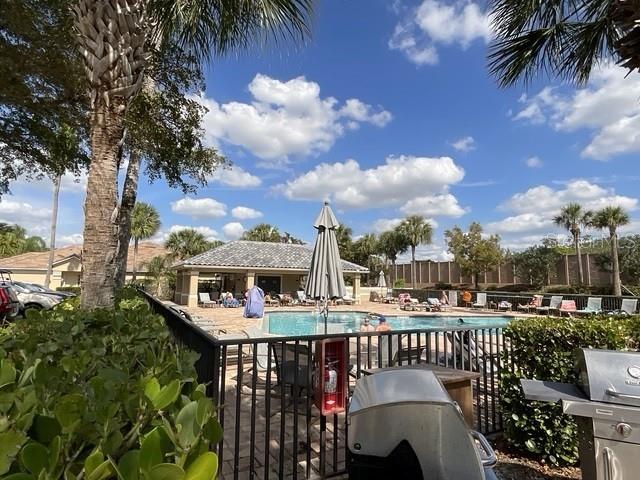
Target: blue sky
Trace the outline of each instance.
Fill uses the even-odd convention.
[[[201,100],[209,109],[204,125],[209,143],[218,147],[235,166],[212,179],[209,186],[188,197],[160,182],[142,180],[138,199],[154,204],[161,214],[162,230],[155,239],[160,242],[169,231],[185,226],[196,227],[212,238],[231,240],[261,221],[310,241],[314,238],[312,224],[324,198],[329,197],[340,221],[351,227],[356,235],[386,229],[408,214],[423,214],[436,224],[434,244],[419,249],[420,258],[446,258],[443,231],[456,224],[464,226],[479,220],[487,231],[500,234],[506,247],[518,249],[539,241],[545,235],[560,233],[549,221],[563,204],[576,200],[593,209],[613,203],[627,207],[635,221],[624,232],[639,232],[637,156],[640,146],[640,80],[615,67],[602,65],[587,87],[579,89],[543,78],[529,85],[500,90],[486,68],[486,51],[492,34],[484,2],[433,0],[394,2],[363,1],[318,3],[312,39],[299,49],[283,44],[212,62],[206,69],[207,87]],[[18,182],[0,203],[0,220],[22,223],[33,233],[47,237],[51,190],[49,182]],[[59,219],[59,244],[81,242],[83,184],[64,179]]]

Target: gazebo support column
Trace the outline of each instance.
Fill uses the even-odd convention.
[[[181,304],[182,302],[183,276],[183,271],[179,270],[176,273],[176,286],[174,296],[174,302]]]
[[[360,304],[361,302],[360,296],[361,294],[360,290],[361,282],[361,275],[359,274],[355,274],[353,278],[353,287],[352,295],[354,299],[356,304]]]
[[[183,282],[181,299],[180,303],[189,307],[197,307],[198,303],[198,287],[199,271],[185,271],[183,275]]]
[[[255,284],[255,272],[247,272],[246,275],[245,289],[247,290],[252,288]]]

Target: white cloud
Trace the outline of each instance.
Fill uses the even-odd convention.
[[[574,131],[582,129],[588,129],[594,132],[590,141],[581,152],[581,156],[598,160],[607,160],[616,155],[640,151],[640,77],[636,72],[628,75],[625,69],[612,65],[608,65],[595,70],[589,84],[586,88],[571,90],[547,87],[531,98],[524,96],[520,100],[524,105],[523,109],[514,116],[513,120],[524,120],[533,123],[542,123],[547,122],[558,131]]]
[[[403,218],[392,218],[390,219],[386,218],[382,218],[375,221],[372,226],[374,233],[381,233],[392,230],[398,226],[402,222]]]
[[[217,169],[209,178],[209,180],[217,182],[226,186],[237,188],[247,188],[260,186],[262,182],[261,178],[246,171],[242,167],[235,165],[231,165],[230,167]]]
[[[401,212],[407,215],[447,216],[458,217],[468,212],[458,204],[456,197],[449,193],[446,194],[417,197],[406,202],[400,209]]]
[[[318,165],[313,169],[284,184],[279,185],[275,188],[290,199],[301,200],[315,200],[332,199],[339,207],[372,208],[387,206],[404,205],[405,210],[411,210],[411,201],[415,201],[417,197],[424,198],[426,203],[435,196],[442,195],[444,200],[455,204],[455,198],[448,193],[448,187],[460,181],[464,176],[464,170],[448,157],[435,157],[391,156],[386,158],[385,163],[369,169],[362,169],[356,160],[350,159],[344,162],[337,162],[332,164],[324,163]],[[450,205],[433,215],[458,215],[460,211],[452,210]]]
[[[467,152],[475,149],[476,147],[474,138],[470,136],[465,136],[451,143],[451,146],[458,151]]]
[[[258,73],[247,87],[253,98],[251,103],[231,102],[219,105],[214,99],[197,98],[209,110],[204,119],[204,127],[209,140],[215,144],[223,141],[245,148],[268,164],[281,165],[288,162],[290,156],[302,156],[315,155],[329,150],[337,138],[344,134],[345,127],[352,129],[365,122],[380,127],[386,125],[392,118],[390,113],[381,108],[375,108],[357,99],[349,99],[342,105],[333,97],[321,98],[319,85],[300,76],[285,82]]]
[[[615,194],[614,189],[607,189],[583,179],[575,179],[570,181],[562,188],[556,189],[543,185],[533,187],[524,192],[515,194],[502,205],[502,209],[511,210],[517,213],[535,213],[541,215],[552,215],[569,202],[578,202],[586,209],[595,210],[610,205],[617,205],[629,210],[633,210],[637,208],[638,199]]]
[[[409,60],[417,65],[434,65],[438,63],[437,45],[456,45],[463,49],[467,49],[474,40],[483,40],[486,44],[492,37],[489,16],[479,5],[471,1],[459,1],[452,4],[437,0],[424,0],[417,8],[409,9],[408,15],[397,24],[388,45],[390,49],[402,51]]]
[[[245,230],[242,224],[238,222],[231,222],[224,225],[222,229],[226,239],[231,240],[236,240],[241,237]]]
[[[445,245],[434,244],[428,245],[420,245],[416,247],[416,259],[419,260],[446,261],[453,261],[453,254],[449,253]],[[398,256],[397,263],[407,263],[411,261],[411,253],[410,250]]]
[[[171,210],[176,213],[190,216],[194,218],[216,218],[226,216],[226,205],[212,198],[201,198],[197,199],[186,197],[177,201],[171,202]]]
[[[243,220],[246,219],[254,219],[259,218],[263,216],[262,212],[249,207],[242,206],[238,206],[233,208],[231,212],[232,216],[235,218]]]
[[[69,173],[62,175],[61,180],[60,191],[64,193],[85,193],[87,182],[87,174],[83,171],[77,176]],[[39,179],[28,179],[24,176],[20,177],[16,180],[15,184],[23,187],[53,190],[53,183],[50,177],[46,176],[46,175]]]
[[[487,230],[491,232],[508,233],[513,233],[526,232],[540,230],[548,230],[553,228],[553,222],[550,216],[542,216],[536,213],[524,213],[517,215],[508,217],[500,221],[492,222],[487,225]]]
[[[72,245],[83,245],[83,234],[79,233],[73,233],[75,234],[63,235],[56,235],[56,247],[60,247]]]
[[[543,166],[543,162],[540,158],[536,156],[531,156],[533,157],[530,157],[525,160],[525,164],[530,168],[539,168]]]
[[[173,225],[167,230],[162,230],[157,233],[150,241],[158,243],[164,243],[168,238],[170,234],[183,230],[187,229],[191,229],[195,230],[200,233],[209,241],[219,240],[219,236],[217,231],[208,226],[193,226],[177,225]]]

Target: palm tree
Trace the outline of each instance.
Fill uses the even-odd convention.
[[[151,281],[154,286],[155,284],[155,295],[157,296],[160,292],[163,281],[165,280],[171,271],[171,259],[164,255],[160,255],[152,258],[144,264],[146,269],[146,278]]]
[[[617,228],[627,224],[631,221],[628,214],[622,207],[616,206],[608,206],[594,213],[592,223],[596,228],[609,230],[611,251],[613,280],[613,291],[615,296],[622,296],[621,288],[620,271],[618,253],[618,245]]]
[[[187,228],[171,233],[165,243],[165,247],[170,253],[173,258],[183,260],[204,252],[210,249],[210,243],[208,242],[203,234],[191,228]]]
[[[591,222],[592,212],[586,211],[577,203],[570,203],[561,209],[560,215],[555,216],[553,220],[555,224],[564,228],[570,232],[573,238],[574,245],[578,267],[579,279],[579,285],[584,285],[584,277],[580,244],[581,228],[589,226]]]
[[[635,24],[640,15],[640,5],[636,2],[615,0],[493,0],[491,15],[496,39],[491,47],[489,55],[489,69],[498,79],[499,84],[504,87],[512,85],[520,79],[530,81],[538,72],[547,73],[583,84],[589,79],[593,66],[611,59],[632,71],[640,67],[640,43],[637,38],[640,33]]]
[[[353,243],[352,238],[353,232],[351,228],[347,226],[340,224],[335,230],[336,240],[337,238],[338,247],[341,258],[349,261],[353,261]]]
[[[279,231],[277,227],[264,223],[262,223],[255,226],[249,230],[245,232],[242,237],[243,240],[265,242],[279,243],[281,239]]]
[[[408,239],[400,229],[396,227],[396,229],[384,232],[379,237],[377,251],[382,254],[391,262],[395,275],[395,266],[398,255],[407,251],[410,245]]]
[[[245,48],[256,40],[263,41],[266,37],[304,39],[309,33],[309,22],[313,8],[312,0],[252,0],[239,2],[223,0],[119,0],[115,2],[105,2],[101,0],[76,0],[72,8],[80,53],[84,60],[89,85],[91,162],[86,190],[83,259],[83,292],[81,303],[83,308],[113,305],[117,280],[118,206],[117,174],[122,144],[125,133],[125,114],[134,97],[138,94],[145,80],[145,68],[159,45],[168,40],[175,41],[199,60]]]
[[[161,225],[159,215],[157,211],[152,205],[142,202],[136,202],[132,212],[131,225],[131,235],[134,241],[133,263],[132,272],[132,281],[135,282],[136,278],[138,246],[140,240],[148,239],[154,236],[158,231]]]
[[[432,233],[433,231],[431,225],[427,222],[423,216],[417,215],[411,215],[402,221],[398,229],[405,235],[411,248],[412,260],[412,288],[416,289],[416,269],[415,250],[418,245],[423,244],[430,244],[432,240]]]

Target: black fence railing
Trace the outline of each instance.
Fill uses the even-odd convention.
[[[628,296],[619,297],[608,295],[591,295],[575,294],[547,293],[543,295],[543,305],[548,306],[552,296],[560,296],[565,300],[574,300],[578,309],[586,308],[589,297],[602,298],[602,311],[614,311],[620,309],[622,304],[622,299],[634,299],[639,300],[638,304],[640,305],[640,297]],[[472,302],[476,302],[478,293],[485,293],[487,297],[487,307],[497,306],[499,302],[506,301],[512,304],[515,310],[518,304],[527,304],[535,293],[516,293],[493,291],[486,291],[482,292],[472,292]],[[440,298],[442,290],[415,289],[393,289],[393,295],[397,297],[398,293],[410,293],[411,296],[423,302],[430,298]],[[463,291],[458,291],[458,305],[462,306],[461,295]]]
[[[314,404],[313,379],[314,374],[313,359],[316,341],[327,338],[347,338],[349,395],[353,390],[358,379],[373,369],[415,364],[431,365],[473,372],[471,383],[474,401],[472,407],[473,427],[485,434],[500,431],[502,426],[499,403],[500,394],[498,384],[500,371],[507,366],[501,353],[509,348],[504,339],[501,328],[455,328],[362,333],[346,333],[292,337],[263,337],[227,340],[214,338],[147,294],[151,307],[161,315],[177,340],[201,355],[196,367],[200,381],[208,383],[225,435],[217,448],[221,478],[306,478],[322,478],[345,474],[348,428],[345,412],[324,418]]]

